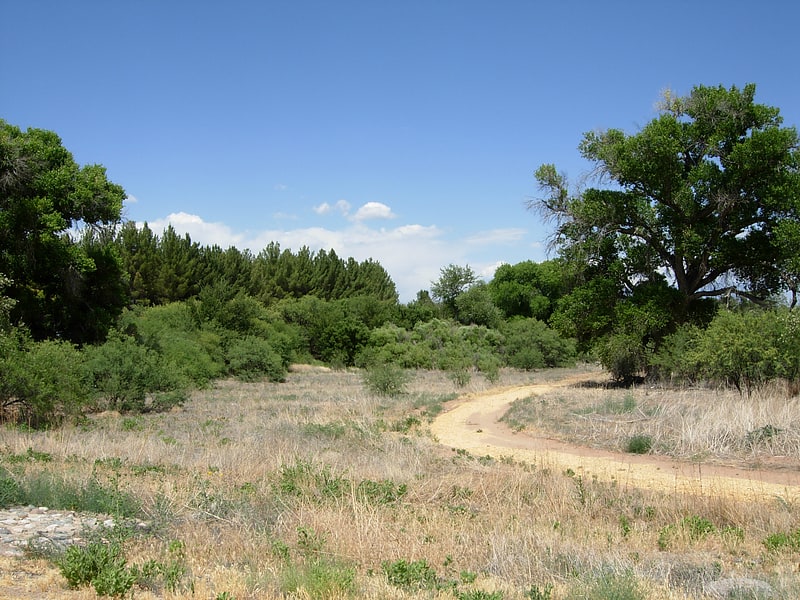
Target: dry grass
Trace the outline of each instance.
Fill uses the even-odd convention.
[[[752,466],[780,461],[784,467],[800,468],[800,397],[787,398],[784,386],[775,385],[755,392],[752,396],[742,395],[734,390],[699,387],[674,389],[656,386],[644,386],[628,389],[608,389],[598,385],[582,388],[567,388],[518,402],[505,418],[513,428],[537,430],[562,440],[599,448],[624,451],[632,436],[648,436],[652,441],[652,452],[676,458]]]
[[[472,456],[440,447],[427,433],[427,421],[458,389],[441,373],[418,373],[405,395],[393,400],[367,394],[357,372],[306,370],[292,373],[285,384],[221,382],[212,389],[196,393],[184,408],[167,414],[139,416],[97,415],[90,423],[49,432],[0,431],[0,445],[6,455],[24,453],[28,448],[52,454],[53,462],[28,467],[58,470],[67,478],[116,477],[121,488],[140,499],[147,518],[159,526],[153,534],[129,541],[126,552],[131,563],[163,557],[170,540],[183,541],[190,573],[176,593],[158,592],[165,598],[294,598],[450,598],[476,588],[518,600],[553,586],[552,598],[601,598],[591,585],[610,575],[633,578],[640,592],[616,598],[698,599],[709,582],[724,577],[747,576],[770,582],[780,598],[800,597],[796,555],[787,550],[769,552],[761,542],[771,533],[796,531],[800,525],[800,508],[775,501],[756,504],[622,489],[610,483],[586,480],[548,468]],[[574,389],[519,405],[527,410],[513,417],[585,442],[616,448],[633,430],[653,435],[658,447],[680,456],[721,452],[709,457],[756,456],[734,444],[704,446],[724,426],[739,437],[771,422],[782,429],[780,436],[795,435],[798,407],[792,403],[702,391],[634,390],[635,408],[621,390]],[[388,584],[382,562],[426,560],[441,579],[456,582],[450,589],[408,591]],[[505,371],[497,385],[513,385],[565,376],[563,371],[533,374]],[[95,597],[92,591],[70,592],[52,579],[36,598]],[[364,494],[365,481],[399,493],[394,497]],[[711,522],[713,529],[699,535],[694,517]],[[479,391],[490,386],[476,376],[466,391]],[[751,405],[726,426],[734,406]],[[320,577],[329,582],[342,578],[342,586],[319,584]],[[136,598],[158,597],[140,589]],[[792,441],[782,448],[797,453]]]

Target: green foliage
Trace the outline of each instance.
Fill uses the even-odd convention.
[[[777,552],[786,550],[794,552],[800,551],[800,529],[793,532],[780,532],[769,535],[761,542],[768,551]]]
[[[626,445],[626,450],[628,453],[639,454],[645,454],[649,453],[652,447],[652,439],[649,435],[639,434],[629,438]]]
[[[502,326],[501,330],[503,337],[502,351],[507,365],[516,368],[530,370],[548,367],[562,367],[574,364],[576,351],[574,341],[563,338],[541,321],[532,318],[511,320]]]
[[[233,341],[227,350],[226,357],[230,374],[244,381],[256,381],[266,378],[274,382],[282,382],[286,379],[287,369],[281,356],[275,350],[269,341],[255,336],[247,336]]]
[[[613,334],[602,339],[597,345],[595,351],[601,363],[611,374],[614,379],[628,385],[633,382],[637,376],[643,375],[648,365],[648,349],[644,347],[641,338],[634,334]]]
[[[585,265],[598,265],[609,257],[608,249],[613,249],[616,277],[630,293],[634,281],[651,278],[654,273],[665,271],[680,293],[684,309],[702,298],[719,296],[727,290],[765,298],[789,285],[780,275],[795,247],[791,242],[778,241],[783,224],[797,224],[799,215],[800,175],[797,169],[798,134],[794,127],[783,127],[779,109],[754,103],[755,85],[749,84],[742,89],[696,86],[687,97],[665,96],[660,115],[631,136],[616,128],[584,134],[579,151],[611,185],[609,189],[584,188],[578,195],[571,195],[565,179],[553,165],[542,165],[535,174],[546,197],[532,204],[558,222],[557,233],[563,256]],[[742,287],[730,286],[731,279]]]
[[[464,591],[460,590],[456,591],[456,596],[457,600],[502,600],[504,596],[501,591],[491,592],[475,589],[477,590],[468,590]]]
[[[467,376],[474,367],[491,379],[497,375],[501,362],[497,352],[503,338],[499,332],[480,326],[465,326],[439,319],[426,322],[418,322],[410,332],[391,324],[376,329],[371,332],[366,346],[359,355],[358,363],[368,366],[374,364],[392,364],[407,368],[441,369],[458,377]]]
[[[358,483],[356,490],[356,496],[363,502],[367,504],[386,505],[395,503],[404,497],[407,492],[407,488],[406,484],[398,484],[390,480],[374,481],[365,479]]]
[[[406,370],[401,367],[391,364],[381,364],[367,368],[363,374],[363,381],[366,388],[372,393],[380,396],[395,397],[402,395],[405,391],[405,388],[411,377]]]
[[[91,392],[85,381],[85,369],[81,352],[73,345],[64,341],[31,342],[23,332],[15,329],[6,334],[0,332],[0,407],[5,418],[37,427],[58,424],[63,418],[78,415],[91,397]]]
[[[389,583],[394,586],[409,592],[433,589],[436,587],[438,579],[435,569],[424,559],[413,561],[408,561],[402,559],[390,562],[384,560],[381,565],[383,571],[386,576]]]
[[[556,301],[563,295],[567,288],[566,266],[561,260],[551,260],[540,263],[525,261],[514,265],[504,264],[498,267],[489,286],[493,302],[502,312],[506,319],[514,317],[533,318],[546,321],[550,318]]]
[[[612,572],[600,574],[584,583],[576,584],[566,597],[569,600],[645,600],[646,596],[635,577],[631,572],[620,574]]]
[[[18,503],[36,506],[47,506],[54,509],[64,509],[114,515],[120,517],[136,517],[140,511],[140,504],[134,496],[120,489],[118,477],[114,476],[107,482],[101,481],[95,473],[88,481],[80,482],[69,481],[50,472],[45,471],[17,478],[14,486],[6,484],[7,491]]]
[[[433,299],[439,301],[443,306],[447,316],[457,319],[458,311],[456,304],[457,297],[467,291],[478,282],[478,277],[469,265],[461,266],[451,264],[440,270],[440,276],[437,280],[432,282],[430,292]]]
[[[702,330],[695,325],[684,324],[671,334],[665,337],[659,347],[649,358],[650,375],[658,379],[670,381],[671,380],[690,382],[696,381],[700,376],[702,366],[699,357],[695,349],[698,340],[702,334]]]
[[[459,322],[466,325],[480,325],[490,328],[497,328],[502,321],[502,312],[493,302],[492,297],[487,285],[482,282],[478,282],[454,298],[455,315]]]
[[[738,390],[750,392],[782,373],[781,353],[779,349],[779,339],[780,333],[777,315],[774,311],[745,310],[738,311],[724,310],[720,312],[696,341],[694,358],[701,367],[701,372],[708,378],[735,386]]]
[[[682,519],[681,524],[683,529],[691,541],[698,541],[705,538],[710,534],[716,531],[715,525],[707,518],[696,515],[690,515]]]
[[[93,542],[85,547],[75,545],[68,547],[65,553],[56,563],[61,573],[67,581],[70,588],[75,589],[91,584],[98,595],[103,596],[122,597],[129,592],[135,581],[135,576],[127,566],[120,546],[116,543]]]
[[[172,366],[164,360],[157,352],[138,343],[134,338],[112,331],[105,343],[85,349],[86,363],[91,384],[94,388],[101,403],[118,410],[140,412],[150,410],[161,410],[180,403],[184,400],[186,384]]]
[[[315,600],[325,600],[331,598],[346,598],[351,596],[356,592],[355,577],[355,570],[352,566],[340,561],[323,558],[319,558],[302,564],[289,564],[280,572],[280,587],[282,594],[299,595]]]
[[[15,302],[11,312],[12,322],[25,322],[36,340],[55,338],[80,343],[92,342],[102,338],[108,326],[124,305],[121,268],[114,252],[107,244],[108,232],[120,219],[125,192],[121,187],[108,181],[104,167],[97,165],[79,166],[55,133],[39,129],[24,131],[0,119],[0,249],[0,272],[11,279],[7,293]],[[83,225],[102,233],[83,243],[76,243],[69,231]]]
[[[547,584],[541,587],[534,585],[524,594],[524,598],[528,600],[551,600],[553,587],[551,584]]]

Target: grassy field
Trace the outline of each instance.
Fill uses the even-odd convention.
[[[439,445],[427,427],[446,402],[462,392],[559,379],[575,371],[559,370],[535,373],[505,371],[494,385],[477,376],[462,389],[441,373],[416,373],[405,394],[391,399],[366,392],[359,372],[305,369],[292,373],[285,384],[224,382],[197,393],[180,411],[142,416],[99,414],[79,424],[47,432],[0,429],[0,465],[25,485],[33,482],[56,497],[59,490],[90,490],[111,506],[120,506],[150,525],[146,532],[117,533],[128,565],[139,569],[135,598],[197,598],[219,600],[270,598],[455,598],[459,600],[658,599],[704,598],[738,581],[743,587],[728,598],[800,598],[800,509],[788,496],[747,503],[732,499],[669,494],[631,489],[501,457],[477,456]],[[797,467],[800,443],[800,405],[775,389],[749,398],[718,390],[610,389],[591,386],[564,389],[516,402],[507,418],[509,426],[601,448],[626,449],[635,436],[648,441],[648,452],[711,462]],[[22,569],[41,580],[37,598],[95,598],[91,587],[70,591],[50,560],[32,555],[23,561],[5,558],[1,569]]]

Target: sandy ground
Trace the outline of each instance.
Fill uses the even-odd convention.
[[[760,500],[779,497],[790,503],[800,498],[800,471],[783,469],[755,470],[704,464],[699,462],[680,462],[657,456],[618,453],[571,445],[539,435],[534,431],[515,432],[499,421],[513,401],[596,378],[595,373],[569,378],[558,382],[499,389],[464,396],[448,404],[431,425],[431,432],[441,444],[479,456],[491,456],[497,459],[505,458],[559,471],[571,470],[582,477],[616,482],[622,487],[641,488],[676,494],[731,496],[741,500]]]

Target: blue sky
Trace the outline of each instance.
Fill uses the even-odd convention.
[[[576,2],[437,0],[244,1],[208,2],[201,0],[72,1],[0,0],[4,25],[0,43],[0,118],[20,127],[55,130],[80,164],[101,163],[128,194],[124,216],[162,231],[168,222],[200,243],[258,251],[272,240],[291,250],[333,248],[341,257],[374,258],[388,270],[405,302],[430,285],[446,264],[469,265],[488,280],[499,263],[546,259],[549,225],[524,205],[538,193],[533,173],[541,163],[554,163],[576,183],[587,170],[576,149],[584,132],[614,127],[634,132],[656,115],[654,106],[665,88],[686,95],[694,85],[757,85],[757,101],[779,107],[787,125],[800,125],[800,78],[797,74],[797,43],[800,5],[787,1]]]

